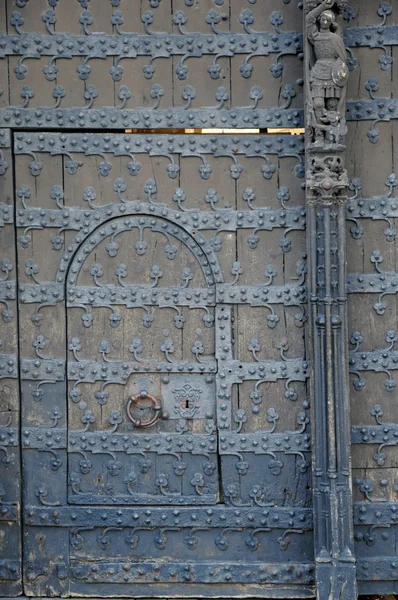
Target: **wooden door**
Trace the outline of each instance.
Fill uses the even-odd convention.
[[[396,358],[395,157],[394,153],[396,8],[387,3],[337,1],[348,50],[347,157],[351,197],[347,202],[348,312],[349,343],[344,358],[352,373],[351,415],[345,391],[333,398],[351,423],[354,534],[342,524],[351,522],[350,470],[346,468],[336,493],[345,503],[332,536],[327,536],[331,490],[327,471],[310,473],[344,437],[337,427],[334,440],[320,417],[324,396],[310,410],[310,354],[316,335],[307,322],[308,286],[313,290],[323,279],[306,257],[305,160],[303,81],[311,58],[304,56],[302,3],[285,0],[18,0],[0,2],[0,265],[1,338],[0,357],[0,596],[183,597],[189,596],[312,597],[318,590],[347,600],[338,557],[323,553],[337,538],[350,537],[360,593],[393,593],[396,589]],[[311,448],[311,417],[317,440]],[[317,249],[321,265],[324,248],[321,239]],[[309,0],[303,6],[309,10],[321,2]],[[325,564],[332,575],[321,575]]]
[[[260,127],[302,126],[301,12],[297,6],[273,2],[265,12],[259,4],[235,2],[149,2],[138,9],[132,2],[96,2],[8,3],[3,50],[10,74],[7,93],[11,107],[1,112],[1,125],[11,129],[16,211],[20,368],[23,461],[24,591],[27,595],[149,596],[199,594],[262,595],[311,595],[313,585],[309,405],[306,390],[308,365],[305,348],[306,292],[303,136],[260,134]],[[199,133],[203,127],[233,127],[237,133]]]
[[[357,573],[360,594],[397,593],[397,527],[395,514],[397,509],[397,392],[396,388],[397,346],[396,282],[397,278],[396,251],[396,176],[397,170],[394,140],[396,133],[396,84],[393,78],[397,68],[397,7],[390,4],[364,6],[354,1],[352,9],[351,30],[347,30],[347,40],[353,50],[352,60],[355,67],[350,78],[348,114],[349,119],[347,165],[350,178],[350,196],[347,207],[349,341],[349,356],[351,388],[351,431],[356,554],[358,559]],[[374,44],[375,35],[379,41]]]
[[[187,581],[197,589],[213,584],[237,594],[245,583],[255,591],[258,584],[312,584],[312,570],[303,558],[310,559],[311,535],[309,436],[305,386],[308,366],[304,357],[305,273],[302,206],[285,207],[290,194],[300,197],[300,181],[296,176],[302,138],[264,136],[91,134],[22,132],[15,135],[17,189],[25,189],[25,208],[18,209],[19,246],[23,392],[25,398],[24,449],[27,572],[33,589],[46,590],[53,568],[44,579],[37,572],[56,555],[66,593],[108,594],[163,593],[167,588],[182,594]],[[279,175],[288,185],[262,202],[259,184],[264,188],[264,166],[280,161]],[[43,553],[38,545],[36,527],[55,547]],[[41,164],[40,175],[32,174],[32,162]],[[30,556],[40,556],[37,566]]]

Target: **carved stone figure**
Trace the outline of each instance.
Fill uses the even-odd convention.
[[[320,118],[321,124],[317,124],[317,129],[324,132],[325,142],[328,144],[340,144],[344,143],[344,139],[347,132],[347,128],[344,117],[343,120],[339,111],[329,110],[324,109]]]
[[[345,133],[345,123],[344,108],[348,75],[348,68],[346,60],[346,51],[341,31],[332,8],[336,5],[335,0],[325,0],[306,15],[306,22],[308,39],[313,48],[313,59],[309,62],[308,99],[313,130],[313,142],[318,146],[325,146],[325,144],[340,144]]]

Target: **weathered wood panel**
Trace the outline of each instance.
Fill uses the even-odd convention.
[[[394,74],[396,70],[397,9],[394,5],[353,2],[353,17],[347,35],[356,35],[362,30],[357,28],[367,28],[368,34],[357,49],[353,50],[353,67],[349,87],[349,122],[347,153],[352,198],[349,202],[347,214],[349,318],[350,336],[352,459],[354,490],[354,501],[358,503],[355,516],[356,525],[355,534],[359,587],[361,593],[392,593],[397,591],[397,576],[393,565],[397,550],[397,527],[394,515],[397,508],[397,477],[398,471],[397,428],[396,351],[397,310],[395,283],[397,278],[396,227],[396,126]],[[372,40],[377,31],[377,44]]]
[[[211,0],[192,2],[166,0],[136,3],[103,1],[97,3],[59,2],[19,2],[7,0],[4,21],[6,32],[0,52],[5,73],[9,61],[9,110],[0,112],[0,124],[17,127],[76,128],[88,129],[129,128],[277,127],[302,125],[301,11],[296,3],[269,2],[265,12],[260,4],[226,0],[221,4]]]
[[[18,379],[18,313],[16,299],[16,288],[17,270],[15,250],[14,208],[13,195],[13,164],[11,131],[1,128],[0,133],[0,311],[1,334],[0,343],[0,544],[1,551],[0,562],[0,596],[20,595],[22,590],[21,539],[20,523],[21,501],[21,483],[19,438],[20,416],[19,384]]]

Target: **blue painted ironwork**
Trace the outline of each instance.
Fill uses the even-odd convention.
[[[369,122],[368,143],[384,142],[377,125],[397,119],[397,99],[379,96],[378,73],[367,73],[364,88],[369,97],[349,98],[337,121],[328,114],[311,140],[312,106],[296,103],[307,75],[285,83],[289,63],[310,66],[307,23],[304,33],[285,30],[283,9],[269,14],[269,31],[257,31],[255,0],[249,0],[233,23],[222,0],[204,16],[201,31],[191,27],[194,1],[170,15],[170,34],[159,17],[162,0],[153,0],[140,12],[141,32],[126,32],[123,1],[112,0],[107,33],[97,32],[95,8],[85,0],[74,2],[79,33],[61,32],[60,2],[50,0],[42,16],[42,32],[32,32],[28,19],[33,0],[17,0],[16,10],[8,12],[7,34],[0,34],[0,59],[14,61],[3,99],[21,97],[0,109],[0,126],[13,129],[15,163],[29,161],[29,177],[45,177],[43,156],[62,157],[68,175],[78,174],[86,159],[95,155],[98,183],[113,179],[107,205],[99,203],[93,186],[81,188],[82,207],[72,206],[61,180],[49,190],[52,208],[29,206],[33,190],[24,184],[14,191],[18,209],[0,203],[0,227],[16,227],[20,257],[19,269],[28,279],[17,284],[13,254],[1,257],[0,297],[2,325],[16,327],[14,302],[19,301],[26,329],[45,326],[52,309],[80,315],[80,331],[94,331],[97,310],[108,310],[112,332],[125,325],[125,308],[152,333],[154,312],[173,310],[176,333],[184,328],[187,314],[200,314],[201,326],[214,334],[215,349],[209,353],[199,338],[192,346],[190,358],[178,359],[172,331],[159,345],[160,360],[154,359],[147,344],[136,337],[126,345],[128,360],[116,359],[110,338],[86,355],[75,331],[67,341],[67,357],[52,351],[52,341],[38,330],[19,355],[13,350],[0,353],[0,377],[5,385],[21,383],[24,423],[0,419],[0,531],[7,530],[6,558],[0,560],[0,595],[20,594],[19,536],[7,533],[19,531],[18,452],[23,447],[24,468],[25,586],[29,595],[156,595],[156,585],[166,595],[203,594],[241,595],[243,588],[253,596],[306,597],[354,598],[354,555],[360,592],[394,592],[398,575],[395,546],[398,512],[395,477],[381,470],[393,461],[398,432],[381,401],[365,411],[364,423],[350,427],[354,458],[362,451],[373,469],[354,475],[354,494],[362,500],[352,504],[349,482],[349,422],[346,362],[353,377],[351,388],[365,399],[373,373],[386,373],[380,392],[396,393],[396,333],[385,327],[387,345],[362,351],[362,332],[353,330],[347,349],[345,291],[354,299],[373,293],[376,320],[388,312],[398,285],[393,267],[382,269],[383,255],[375,246],[368,254],[376,273],[350,273],[345,287],[343,220],[345,216],[353,240],[367,240],[367,222],[384,221],[379,233],[383,243],[396,241],[396,175],[384,173],[386,191],[377,197],[363,197],[360,179],[347,180],[344,164],[345,123]],[[217,190],[210,189],[190,206],[189,190],[179,186],[184,161],[196,161],[200,180],[205,183],[223,158],[231,162],[224,174],[239,189],[248,167],[270,182],[281,159],[290,158],[295,177],[304,179],[304,150],[307,155],[306,187],[309,228],[309,265],[297,255],[297,279],[276,284],[276,267],[268,264],[256,283],[242,283],[246,275],[238,262],[229,271],[221,260],[224,234],[242,232],[249,251],[258,249],[261,232],[280,233],[279,249],[290,259],[294,234],[306,228],[306,207],[289,207],[289,189],[277,186],[280,209],[266,207],[260,190],[241,189],[244,211],[221,205]],[[261,326],[274,330],[288,307],[296,308],[294,327],[306,327],[306,302],[311,306],[311,361],[288,350],[290,339],[281,339],[278,358],[263,356],[260,342],[252,337],[244,356],[236,353],[233,320],[244,307],[263,307],[270,313]],[[356,70],[361,49],[377,54],[380,73],[392,71],[398,36],[389,3],[375,3],[375,25],[356,27],[357,11],[342,1],[330,2],[326,9],[340,9],[345,26],[346,64],[351,72]],[[128,283],[128,265],[119,262],[117,235],[130,231],[139,232],[139,242],[130,250],[144,257],[150,235],[163,235],[166,260],[174,260],[181,242],[203,276],[201,285],[184,271],[178,285],[162,286],[162,266],[153,265],[144,284]],[[283,431],[276,408],[265,407],[266,385],[280,384],[285,402],[297,400],[297,384],[305,385],[312,375],[313,419],[310,427],[307,398],[293,428]],[[308,139],[286,135],[125,135],[123,129],[270,128],[299,127],[308,127]],[[215,88],[214,101],[203,107],[197,101],[201,86],[183,85],[198,64],[206,60],[208,82],[221,81],[221,61],[238,67],[237,81]],[[167,199],[154,178],[147,180],[136,195],[135,176],[141,171],[140,157],[167,158],[166,176],[175,182],[175,191]],[[58,268],[49,282],[31,254],[35,233],[50,234],[49,252],[59,253]],[[139,106],[122,78],[137,59],[145,58],[143,78],[153,82],[146,105]],[[246,429],[248,414],[232,408],[235,389],[249,395],[255,419],[266,408],[261,431]],[[115,105],[108,106],[91,79],[93,59],[104,61],[104,76],[115,91]],[[175,88],[171,106],[156,79],[160,72],[158,58],[174,63]],[[27,86],[30,65],[41,62],[44,84],[54,84],[50,103],[38,107],[40,79]],[[57,82],[73,61],[81,85],[81,98],[70,103],[70,91]],[[0,129],[0,176],[11,174],[10,129]],[[265,104],[266,88],[255,80],[268,67],[270,83],[277,84],[279,107]],[[130,398],[154,399],[145,420],[156,418],[153,429],[141,430],[140,401],[126,408]],[[108,259],[116,259],[114,274],[92,258],[104,239]],[[66,418],[68,404],[81,410],[81,427],[71,427]],[[309,483],[311,457],[315,465],[313,510],[304,491]],[[124,399],[114,411],[107,385],[122,389]],[[247,100],[235,103],[233,87],[244,84]],[[113,177],[122,156],[129,161],[120,177]],[[131,381],[138,377],[150,385],[130,390]],[[333,366],[333,387],[322,366],[327,362]],[[320,1],[307,0],[304,11],[316,9]],[[94,391],[87,407],[84,388]],[[152,376],[160,380],[157,390],[150,388]],[[94,413],[99,404],[104,418],[99,422]],[[89,279],[79,283],[84,269]],[[312,540],[315,527],[315,563]]]
[[[175,309],[175,328],[184,328],[183,308],[200,313],[204,327],[214,331],[215,354],[208,356],[200,340],[191,347],[192,359],[174,359],[175,345],[170,332],[160,348],[163,360],[152,358],[138,337],[129,345],[130,360],[113,359],[110,341],[105,340],[87,357],[82,354],[80,338],[70,334],[67,359],[50,355],[50,341],[40,334],[31,342],[36,358],[21,357],[21,369],[24,397],[47,408],[50,418],[37,427],[25,422],[21,442],[29,462],[39,452],[42,463],[61,483],[52,487],[39,472],[27,497],[26,527],[42,525],[70,529],[70,556],[59,557],[67,586],[79,593],[80,584],[101,582],[79,557],[74,563],[74,554],[94,547],[105,553],[110,547],[127,561],[130,548],[145,554],[167,550],[171,543],[177,555],[183,550],[201,548],[201,536],[211,537],[214,557],[204,565],[198,556],[194,565],[181,555],[181,568],[170,562],[159,571],[155,558],[138,574],[133,566],[130,576],[120,562],[104,563],[104,579],[116,587],[124,583],[189,581],[201,584],[237,581],[231,554],[238,545],[244,553],[265,553],[265,535],[273,531],[271,545],[290,556],[294,569],[282,559],[260,559],[274,567],[255,567],[242,576],[242,583],[277,583],[281,594],[286,585],[297,585],[301,594],[313,581],[311,558],[311,510],[301,507],[308,501],[300,488],[298,495],[287,480],[294,470],[303,483],[308,480],[310,464],[310,433],[305,400],[294,431],[277,430],[279,416],[274,408],[268,409],[265,430],[243,434],[242,427],[248,417],[243,410],[232,411],[233,387],[252,382],[253,415],[262,401],[261,385],[281,381],[286,401],[297,399],[296,383],[306,384],[309,366],[304,357],[290,356],[288,340],[282,340],[279,347],[280,359],[262,357],[259,342],[251,341],[245,358],[233,352],[232,329],[234,306],[259,306],[268,309],[267,326],[273,329],[279,321],[278,308],[296,307],[295,326],[301,328],[305,322],[305,261],[297,261],[296,279],[283,285],[275,285],[276,268],[268,264],[261,284],[239,285],[244,269],[236,262],[228,274],[219,265],[217,236],[222,232],[247,231],[247,249],[256,249],[259,231],[281,230],[280,250],[291,252],[290,232],[304,230],[306,216],[302,207],[288,208],[289,190],[283,187],[278,194],[281,210],[265,208],[248,187],[242,195],[249,209],[241,211],[218,207],[217,191],[209,190],[203,200],[203,208],[191,210],[184,190],[176,188],[173,210],[161,196],[154,181],[146,181],[143,192],[146,201],[129,199],[128,170],[139,170],[137,155],[170,156],[170,178],[174,178],[178,155],[181,169],[186,159],[197,159],[200,178],[206,180],[218,157],[231,158],[230,178],[237,181],[242,172],[238,157],[262,159],[261,176],[268,180],[275,171],[270,157],[294,158],[296,177],[302,178],[303,138],[287,136],[144,136],[16,133],[15,155],[31,157],[30,173],[41,177],[41,156],[64,153],[73,174],[82,157],[100,153],[99,178],[110,176],[113,160],[127,152],[131,159],[125,177],[114,179],[114,196],[107,205],[97,205],[93,188],[81,190],[88,209],[64,208],[62,186],[54,186],[50,194],[55,208],[29,208],[30,190],[22,186],[18,192],[22,207],[16,211],[19,248],[30,250],[32,230],[56,229],[52,247],[61,254],[53,281],[42,281],[40,268],[32,258],[24,263],[29,283],[21,283],[18,290],[21,306],[33,307],[32,321],[39,324],[49,307],[58,306],[81,313],[82,328],[92,328],[96,308],[109,308],[110,326],[118,328],[124,309],[137,311],[146,328],[152,326],[152,310]],[[144,257],[151,233],[165,236],[167,259],[174,260],[178,242],[183,243],[197,262],[204,282],[201,287],[191,282],[192,273],[182,272],[180,285],[162,286],[162,268],[152,266],[147,284],[127,283],[128,265],[118,264],[119,236],[134,230],[140,235],[133,251]],[[127,397],[150,399],[153,407],[161,396],[159,419],[152,409],[142,422],[153,420],[153,426],[141,431],[141,419],[127,413],[136,409],[131,403],[108,413],[109,426],[97,425],[93,412],[81,407],[81,430],[67,426],[59,408],[51,417],[48,391],[57,385],[61,391],[69,381],[69,403],[81,406],[83,385],[95,385],[94,400],[107,415],[108,385],[123,386]],[[108,282],[108,271],[90,257],[104,243],[109,257],[114,260],[117,284]],[[291,508],[279,507],[276,479],[281,478],[296,497]],[[28,560],[29,582],[47,581],[54,570]],[[160,377],[160,393],[143,386],[131,394],[129,386],[136,375],[148,381],[155,374]],[[217,574],[218,554],[222,552],[225,574]],[[79,283],[87,264],[91,283]],[[116,515],[103,518],[111,505],[119,505]],[[71,231],[75,236],[64,245],[62,231]],[[255,473],[264,468],[263,482]],[[179,570],[193,577],[176,577]],[[217,469],[222,469],[220,490]],[[90,505],[90,518],[82,516]],[[191,430],[190,422],[196,422],[197,431]],[[130,419],[135,429],[125,429]],[[70,524],[60,515],[70,515]],[[53,513],[37,513],[42,508]]]

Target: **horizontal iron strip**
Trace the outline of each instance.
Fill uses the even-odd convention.
[[[305,221],[305,207],[294,207],[285,209],[257,208],[250,210],[243,210],[223,209],[211,211],[193,209],[184,211],[175,210],[166,204],[154,200],[150,203],[139,201],[132,201],[123,198],[123,202],[118,202],[115,192],[115,203],[84,209],[75,208],[51,209],[38,208],[18,209],[16,215],[16,226],[22,228],[61,228],[65,230],[79,231],[83,229],[89,233],[110,219],[119,216],[125,217],[132,215],[146,214],[154,217],[167,218],[186,229],[201,230],[235,231],[239,229],[255,229],[271,231],[275,228],[291,228],[304,229]]]
[[[215,435],[163,433],[136,435],[129,433],[115,433],[107,430],[93,432],[70,430],[69,432],[64,428],[22,427],[22,448],[38,449],[44,451],[49,451],[69,448],[69,452],[82,451],[100,454],[102,452],[121,452],[132,455],[152,452],[161,454],[171,452],[204,454],[217,452],[217,441]],[[271,432],[265,430],[244,434],[223,431],[220,435],[220,455],[226,455],[244,452],[251,452],[255,454],[265,454],[271,452],[299,453],[310,451],[310,439],[309,435],[300,430],[295,431]],[[18,434],[16,429],[12,430],[13,434],[10,438],[11,442],[7,442],[6,435],[7,429],[0,428],[0,441],[3,436],[5,446],[18,446]],[[67,435],[69,441],[67,445]]]
[[[71,560],[71,573],[74,578],[86,583],[152,583],[169,582],[224,583],[230,581],[237,583],[290,583],[311,584],[314,580],[314,566],[309,563],[302,563],[288,562],[284,563],[238,562],[211,563],[189,562],[182,561],[177,563],[173,562],[157,561],[146,563],[104,562],[87,563]]]
[[[83,506],[38,507],[28,506],[25,510],[25,522],[30,525],[43,526],[77,527],[87,525],[88,521],[92,527],[117,526],[164,526],[197,527],[201,525],[208,527],[268,527],[275,529],[297,528],[306,530],[312,528],[312,509],[296,507],[287,508],[267,507],[235,507],[218,505],[210,508],[186,507],[119,507],[109,506],[105,507]],[[398,503],[390,502],[355,502],[354,507],[354,525],[393,525],[398,523]]]
[[[57,155],[68,153],[83,153],[87,156],[108,153],[117,156],[128,156],[132,153],[139,154],[143,153],[153,156],[162,156],[175,153],[187,157],[191,156],[210,155],[215,157],[244,155],[250,157],[263,157],[269,154],[276,154],[280,156],[297,156],[304,152],[304,135],[297,136],[282,134],[278,136],[272,135],[225,135],[216,134],[160,135],[142,134],[132,135],[126,134],[80,133],[55,133],[17,132],[14,139],[14,150],[17,155],[35,152],[42,152]]]
[[[199,129],[213,128],[242,129],[250,128],[261,129],[293,129],[302,128],[304,124],[304,112],[302,108],[269,107],[265,108],[237,107],[230,109],[220,109],[209,107],[190,109],[177,108],[157,109],[138,108],[132,109],[105,106],[97,109],[89,109],[84,106],[77,106],[70,108],[57,108],[50,106],[40,106],[29,108],[18,106],[10,106],[5,109],[0,109],[0,127],[33,129],[37,128],[92,129],[172,129],[176,128]],[[348,121],[387,121],[398,118],[398,99],[376,98],[367,100],[350,100],[347,104],[346,117]]]
[[[244,33],[218,32],[217,34],[204,32],[187,32],[183,35],[173,35],[152,31],[150,36],[122,31],[120,35],[112,35],[104,33],[95,35],[90,31],[91,35],[72,35],[68,33],[59,33],[52,35],[23,31],[19,34],[0,35],[0,58],[7,56],[27,56],[38,59],[42,56],[68,59],[74,56],[105,58],[111,56],[123,58],[134,58],[138,56],[145,56],[153,59],[166,58],[176,55],[196,58],[206,55],[234,56],[240,54],[245,55],[249,54],[266,56],[273,53],[287,53],[296,54],[302,50],[302,34],[294,31],[275,33],[262,32]],[[374,26],[345,28],[344,39],[346,46],[353,48],[358,47],[379,48],[383,45],[398,45],[398,27],[389,25],[372,25]]]
[[[97,58],[116,57],[120,59],[135,58],[142,55],[152,61],[158,58],[168,58],[172,56],[180,56],[186,58],[198,58],[208,55],[231,57],[237,55],[267,56],[274,53],[282,53],[295,54],[302,50],[302,35],[294,31],[277,33],[257,32],[253,34],[222,32],[216,34],[196,32],[180,35],[152,32],[150,36],[130,32],[114,35],[89,31],[92,35],[75,35],[68,33],[59,33],[52,35],[29,32],[23,32],[19,35],[0,35],[0,58],[7,56],[25,56],[31,58],[50,57],[56,59],[69,59],[75,56],[92,59]]]
[[[194,129],[217,128],[245,129],[250,128],[264,129],[271,128],[302,128],[304,124],[304,113],[302,109],[294,109],[271,107],[267,108],[237,107],[230,109],[205,108],[195,109],[172,108],[164,109],[154,109],[138,108],[134,109],[109,107],[95,109],[78,106],[71,108],[57,108],[49,106],[40,106],[32,108],[24,108],[20,106],[11,106],[5,109],[0,109],[0,127],[21,128],[28,129],[41,128],[52,129],[56,128],[77,129],[81,128],[88,129],[130,129],[138,128],[157,129],[190,128]]]
[[[228,454],[228,449],[243,452],[253,452],[257,454],[262,454],[264,450],[281,451],[289,450],[310,451],[309,436],[299,431],[290,431],[278,433],[270,433],[266,431],[258,431],[247,434],[241,434],[222,432],[220,441],[222,454]],[[60,428],[32,427],[22,427],[22,444],[23,448],[42,449],[65,449],[67,445],[67,430]],[[351,443],[355,445],[360,444],[398,444],[398,424],[388,423],[379,425],[364,425],[351,427]],[[82,435],[86,438],[80,442],[86,444],[88,439],[89,447],[83,448],[87,451],[99,449],[102,443],[109,447],[109,440],[113,451],[126,451],[125,445],[132,441],[131,434],[117,434],[104,431],[93,432],[89,435],[71,430],[68,435],[77,443],[75,436]],[[17,447],[19,443],[19,431],[15,428],[0,427],[0,445],[7,447]],[[189,451],[184,445],[188,436],[183,436],[172,434],[161,434],[182,445],[174,444],[179,452]],[[139,442],[139,447],[143,446],[143,451],[156,451],[156,446],[147,440],[152,440],[152,434],[142,437],[147,441]],[[97,443],[92,436],[96,435]],[[104,441],[101,436],[107,436]],[[204,435],[204,440],[208,439]]]
[[[267,527],[274,529],[296,528],[307,530],[312,529],[312,510],[308,508],[294,507],[289,508],[263,507],[238,507],[218,505],[210,508],[200,507],[121,507],[109,506],[105,507],[85,506],[34,507],[28,506],[25,511],[25,522],[29,525],[57,526],[66,527],[77,527],[89,524],[93,527],[123,526],[136,527],[158,527],[172,526],[196,528],[202,526],[207,528],[226,527],[250,528]]]
[[[135,285],[125,284],[119,287],[113,284],[102,283],[100,287],[91,286],[68,285],[68,307],[89,305],[93,307],[123,305],[129,308],[148,306],[157,306],[161,308],[168,308],[176,306],[185,306],[193,308],[213,307],[217,304],[248,304],[252,306],[265,306],[269,304],[283,304],[288,307],[306,303],[306,287],[294,284],[287,284],[283,286],[263,284],[259,283],[254,285],[238,286],[227,284],[215,284],[215,290],[207,288],[186,288],[182,286],[164,287],[154,287],[150,285]],[[22,304],[54,302],[60,302],[64,300],[64,285],[51,282],[37,284],[21,284],[19,290],[19,300]],[[15,299],[15,282],[3,282],[0,286],[0,299]]]

